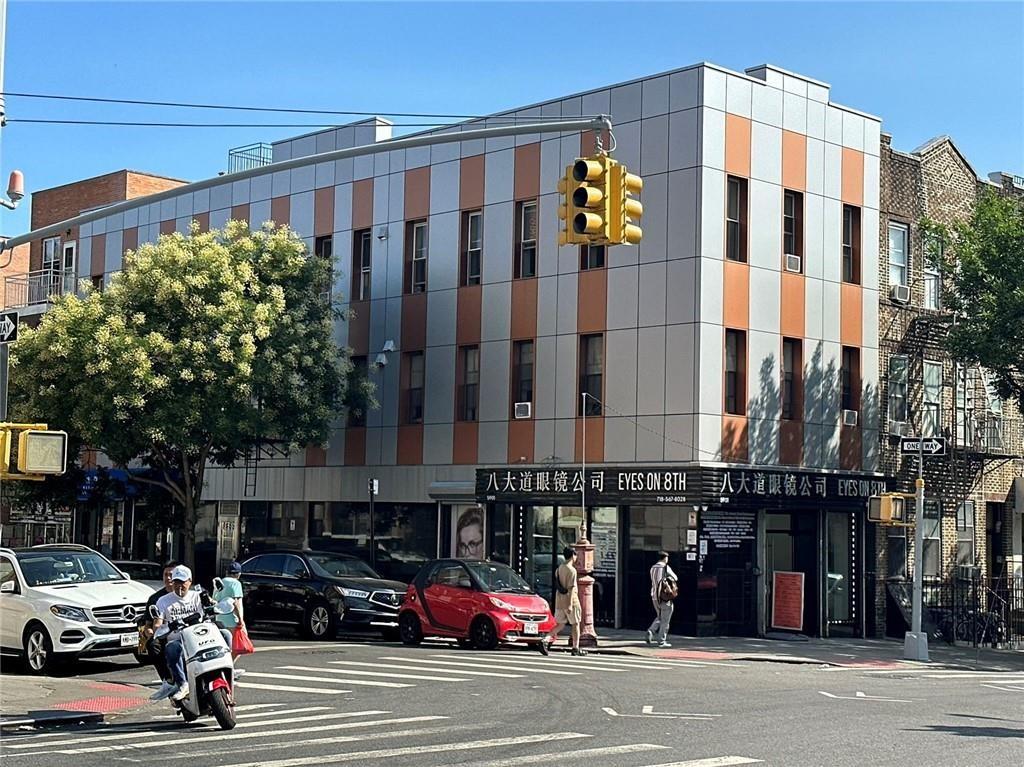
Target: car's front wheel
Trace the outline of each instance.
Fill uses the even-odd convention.
[[[56,659],[53,649],[52,642],[46,629],[40,624],[33,624],[24,632],[23,643],[23,655],[25,667],[29,674],[42,675],[48,674],[53,671],[56,664]]]
[[[423,640],[423,633],[419,618],[413,611],[408,611],[401,614],[399,620],[399,633],[402,643],[406,645],[419,645]]]
[[[498,636],[493,622],[488,618],[481,616],[476,619],[473,623],[470,630],[470,637],[475,648],[481,650],[492,650],[496,648],[498,644]]]
[[[329,606],[326,602],[315,602],[307,609],[302,627],[303,633],[306,637],[316,640],[325,640],[333,638],[335,625],[334,617]]]

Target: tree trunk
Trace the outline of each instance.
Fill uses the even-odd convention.
[[[195,533],[197,522],[197,508],[193,498],[190,494],[186,496],[186,504],[184,508],[184,540],[181,558],[194,572],[196,563],[195,549],[196,539]]]

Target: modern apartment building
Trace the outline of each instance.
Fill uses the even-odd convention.
[[[59,245],[75,244],[77,277],[94,278],[119,270],[123,251],[172,231],[221,226],[230,219],[287,223],[306,238],[312,252],[335,260],[338,289],[354,316],[336,330],[376,386],[380,408],[337,424],[329,443],[283,457],[265,451],[257,467],[211,470],[201,531],[224,559],[287,544],[368,552],[370,479],[378,480],[374,517],[377,564],[389,575],[409,578],[427,558],[461,552],[508,561],[548,597],[560,550],[584,529],[596,546],[596,609],[599,623],[636,626],[649,622],[648,566],[666,548],[683,583],[675,627],[687,633],[759,633],[779,624],[814,634],[864,634],[875,611],[865,517],[866,498],[888,486],[880,465],[879,292],[887,287],[879,270],[880,119],[833,102],[828,84],[766,65],[739,72],[701,64],[514,110],[517,118],[611,114],[618,160],[643,177],[643,242],[637,247],[557,247],[557,180],[576,157],[594,152],[592,134],[549,134],[480,140],[318,162],[317,153],[388,139],[391,127],[382,119],[307,135],[273,145],[274,161],[308,157],[307,165],[174,194],[86,224]],[[787,575],[788,611],[773,611],[775,572]]]

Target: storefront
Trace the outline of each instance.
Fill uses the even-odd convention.
[[[513,467],[478,470],[476,478],[477,517],[482,517],[487,556],[513,565],[544,597],[553,598],[552,573],[561,561],[561,550],[578,539],[583,521],[595,549],[595,612],[598,625],[643,628],[651,621],[648,572],[661,549],[670,552],[670,563],[680,577],[680,593],[672,630],[689,635],[761,635],[778,626],[808,634],[858,636],[864,633],[865,556],[864,533],[867,497],[886,490],[886,480],[876,475],[686,465],[641,467],[597,467],[586,471],[539,467]]]

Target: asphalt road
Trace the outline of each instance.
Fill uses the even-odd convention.
[[[583,659],[556,652],[547,660],[532,650],[468,651],[441,642],[413,648],[366,638],[319,643],[256,637],[260,651],[239,663],[248,672],[237,689],[239,726],[223,733],[210,718],[183,726],[163,703],[116,717],[107,724],[3,736],[1,762],[12,767],[61,764],[89,767],[129,762],[276,767],[335,764],[468,765],[501,767],[534,764],[700,767],[757,764],[793,767],[828,765],[959,765],[983,767],[1018,766],[1024,755],[1024,674],[949,673],[934,669],[832,669],[816,666],[742,662],[681,661],[592,654]],[[93,661],[81,669],[97,680],[152,684],[152,670],[113,661]]]

